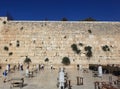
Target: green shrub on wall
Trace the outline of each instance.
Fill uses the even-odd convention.
[[[72,44],[71,47],[74,52],[78,54],[82,51],[78,49],[76,44]]]
[[[83,43],[79,43],[80,46],[83,46]]]
[[[9,51],[9,49],[6,45],[4,48],[5,51]]]
[[[6,24],[8,22],[4,21],[3,20],[3,24]]]
[[[23,27],[21,27],[20,30],[23,30]]]
[[[87,46],[83,49],[87,52],[86,55],[89,59],[92,57],[92,47],[90,46]]]
[[[86,54],[86,55],[88,58],[92,57],[92,51],[88,51]]]
[[[45,62],[49,62],[49,59],[47,58],[46,57]]]
[[[62,63],[65,65],[70,65],[70,59],[68,57],[64,57],[62,60]]]
[[[77,50],[77,45],[76,44],[72,44],[71,46],[74,52],[75,51]]]
[[[93,32],[90,30],[87,31],[91,34]]]
[[[85,51],[91,51],[92,47],[90,46],[86,46],[85,49]]]
[[[24,61],[24,63],[29,64],[31,61],[30,57],[29,59],[27,55]]]
[[[109,46],[105,45],[106,46],[102,46],[102,50],[105,51],[110,51],[110,50]]]

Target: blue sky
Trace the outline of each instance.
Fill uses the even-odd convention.
[[[120,0],[0,0],[0,16],[5,16],[8,11],[11,14],[15,20],[45,20],[47,18],[49,20],[61,20],[61,18],[65,17],[69,20],[80,20],[84,19],[88,17],[92,17],[96,19],[96,20],[103,21],[120,21]]]

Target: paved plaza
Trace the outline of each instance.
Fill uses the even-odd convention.
[[[59,67],[55,67],[55,69],[53,70],[50,69],[50,66],[45,66],[45,69],[43,70],[41,70],[36,73],[34,73],[32,78],[26,78],[25,75],[25,69],[23,72],[16,70],[15,72],[11,73],[8,74],[8,81],[5,83],[3,83],[3,79],[2,72],[3,74],[3,70],[4,69],[0,70],[0,89],[10,89],[10,82],[9,80],[16,77],[24,77],[24,85],[22,89],[60,89],[58,88],[57,87],[57,81],[59,69]],[[71,68],[69,67],[65,67],[65,71],[68,75],[68,80],[72,81],[71,82],[72,89],[95,89],[94,86],[94,82],[96,81],[100,81],[109,82],[109,76],[112,76],[112,81],[118,80],[117,79],[117,77],[110,74],[104,74],[102,78],[97,77],[93,77],[93,74],[91,70],[88,70],[88,72],[84,72],[84,74],[82,71],[78,71],[76,67]],[[83,85],[79,85],[78,87],[77,82],[77,76],[83,77]],[[15,87],[12,89],[19,89],[19,87]],[[66,89],[68,89],[67,87]]]

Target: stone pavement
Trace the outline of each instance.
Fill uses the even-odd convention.
[[[52,70],[48,67],[45,67],[45,69],[38,72],[39,73],[34,73],[34,77],[32,78],[25,78],[25,74],[24,72],[22,73],[18,71],[15,71],[15,73],[10,73],[8,76],[8,80],[14,77],[24,77],[25,82],[24,83],[24,87],[21,89],[58,89],[56,85],[57,84],[57,80],[59,68],[54,69],[56,70]],[[88,70],[88,73],[83,73],[80,71],[79,71],[75,68],[66,68],[65,70],[68,74],[68,79],[71,80],[72,89],[94,89],[94,82],[97,81],[104,81],[108,82],[109,80],[109,76],[112,76],[113,80],[115,80],[118,78],[112,75],[108,74],[103,75],[103,77],[102,78],[94,77],[93,76],[92,71]],[[10,82],[3,83],[2,70],[0,70],[0,89],[10,89]],[[84,81],[83,85],[78,86],[76,80],[77,82],[77,78],[76,77],[78,76],[82,76],[83,78],[83,83]],[[14,87],[16,88],[12,88],[15,89],[19,89],[18,87]],[[66,89],[68,89],[67,87]]]

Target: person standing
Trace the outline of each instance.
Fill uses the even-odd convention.
[[[6,70],[3,72],[4,80],[3,82],[5,83],[7,79],[7,73],[8,75],[7,70]]]
[[[18,71],[20,70],[20,66],[19,62],[17,67]]]
[[[53,65],[51,65],[51,71],[53,69]]]
[[[10,72],[10,64],[7,64],[6,67],[7,74],[8,73]]]
[[[41,68],[41,67],[40,63],[39,66],[39,72]]]
[[[8,70],[10,73],[10,64],[8,64]]]
[[[39,69],[39,64],[36,64],[36,71],[40,70]]]
[[[21,62],[20,66],[20,70],[23,71],[23,64]]]
[[[26,77],[29,77],[29,67],[27,67],[26,70]]]

